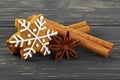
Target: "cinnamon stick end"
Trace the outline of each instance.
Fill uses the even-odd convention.
[[[109,49],[108,53],[103,56],[106,58],[108,58],[110,55],[114,46],[114,44],[113,44],[111,49]]]
[[[15,47],[13,46],[15,45],[10,44],[8,40],[7,39],[6,43],[9,49],[11,55],[12,54],[13,55],[19,53],[19,49]]]

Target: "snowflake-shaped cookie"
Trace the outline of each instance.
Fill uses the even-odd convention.
[[[45,27],[46,22],[43,16],[44,15],[39,14],[41,15],[36,16],[38,17],[34,16],[30,21],[23,19],[16,19],[15,21],[15,25],[18,31],[18,34],[14,35],[13,34],[13,38],[14,40],[9,41],[10,44],[14,44],[15,47],[20,47],[20,53],[22,57],[22,59],[26,59],[32,57],[32,54],[35,54],[36,52],[40,52],[44,55],[50,54],[50,52],[47,46],[48,44],[49,46],[49,40],[51,40],[51,36],[57,35],[57,32],[55,32]]]

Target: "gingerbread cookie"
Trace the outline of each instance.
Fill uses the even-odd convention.
[[[13,48],[15,47],[18,48],[19,51],[21,55],[22,59],[26,59],[31,57],[33,57],[31,56],[37,52],[41,52],[41,54],[46,55],[50,54],[50,50],[48,49],[47,45],[49,45],[49,41],[51,40],[51,36],[57,35],[58,32],[52,30],[47,28],[48,27],[45,27],[46,22],[42,14],[35,16],[33,16],[30,20],[20,19],[22,18],[17,18],[15,21],[15,25],[16,27],[18,32],[17,32],[10,37],[11,38],[7,40],[7,44],[15,45],[14,46]],[[13,50],[15,49],[11,49]]]

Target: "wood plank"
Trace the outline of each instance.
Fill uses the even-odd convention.
[[[120,25],[120,15],[119,17],[120,9],[119,11],[120,7],[119,0],[112,1],[96,0],[89,0],[85,1],[79,0],[65,0],[67,1],[62,0],[58,1],[54,0],[48,1],[50,0],[39,0],[35,1],[31,0],[27,1],[22,0],[18,1],[13,0],[7,1],[9,0],[1,0],[0,9],[0,20],[1,26],[13,26],[14,24],[14,19],[17,17],[21,17],[26,18],[30,15],[34,14],[43,13],[46,17],[59,22],[67,25],[69,23],[80,22],[78,21],[86,20],[88,21],[90,25]],[[50,3],[52,4],[49,4]],[[8,24],[5,24],[6,23]]]
[[[2,42],[0,44],[0,52],[1,50],[0,59],[0,75],[1,79],[9,79],[5,76],[10,76],[10,80],[15,79],[19,79],[24,76],[22,79],[44,79],[61,79],[59,78],[66,79],[115,79],[120,78],[120,74],[119,76],[120,70],[120,65],[119,63],[120,59],[119,50],[120,46],[118,45],[119,41],[119,37],[117,37],[119,34],[120,27],[112,26],[114,27],[104,26],[92,26],[92,29],[91,34],[95,36],[100,37],[104,39],[108,40],[116,44],[115,45],[115,46],[110,57],[108,58],[104,58],[83,49],[75,48],[80,58],[74,59],[71,58],[70,60],[63,59],[58,62],[54,62],[53,59],[53,55],[52,55],[45,57],[38,54],[34,55],[32,59],[27,61],[22,61],[20,58],[20,56],[13,56],[9,54],[9,51],[4,42],[8,37],[16,31],[14,27],[0,27],[1,33],[2,34],[0,37]],[[9,33],[7,32],[9,29]],[[112,37],[111,35],[112,33]],[[114,35],[114,39],[113,37]],[[7,75],[6,73],[7,71]]]
[[[119,55],[120,49],[120,36],[119,38],[120,32],[120,4],[120,0],[0,0],[0,80],[30,80],[47,79],[45,80],[54,79],[71,79],[69,80],[78,79],[86,79],[90,80],[90,79],[94,80],[99,79],[97,80],[110,79],[108,80],[115,79],[120,79],[120,53]],[[54,20],[65,25],[67,25],[84,20],[87,20],[90,25],[91,29],[91,33],[90,34],[103,39],[114,43],[115,45],[109,58],[104,58],[83,49],[77,48],[75,48],[76,52],[77,52],[79,57],[76,59],[72,59],[72,58],[69,60],[63,59],[58,62],[53,61],[54,54],[45,57],[38,54],[34,55],[30,60],[25,61],[21,60],[20,56],[18,55],[14,56],[10,54],[5,42],[16,30],[14,27],[14,21],[16,17],[26,18],[30,15],[35,14],[40,14],[38,13],[43,13],[46,17],[52,20]]]

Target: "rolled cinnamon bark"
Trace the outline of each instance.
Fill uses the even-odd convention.
[[[104,57],[108,57],[113,47],[113,43],[111,43],[107,41],[97,38],[88,34],[84,33],[80,31],[79,32],[71,28],[67,27],[66,27],[63,25],[53,21],[46,19],[46,25],[45,23],[46,27],[47,27],[54,30],[59,31],[57,32],[61,35],[63,35],[67,32],[65,31],[69,31],[72,39],[75,40],[80,40],[80,46],[81,46],[85,48],[98,54],[99,55],[103,56]],[[38,16],[39,18],[39,15]]]
[[[82,22],[77,23],[67,26],[69,27],[76,30],[86,33],[89,33],[90,32],[90,28],[86,21],[82,21]]]
[[[12,36],[9,38],[10,39],[6,41],[6,43],[9,49],[11,55],[12,54],[18,54],[20,49],[19,47],[16,47],[12,44],[10,44],[9,40],[14,40],[13,36]],[[18,35],[18,32],[17,32],[13,34],[14,36]]]
[[[89,33],[90,32],[90,28],[86,21],[82,21],[82,22],[77,23],[67,26],[68,27],[69,27],[78,31],[83,31],[81,32]],[[18,51],[21,49],[14,47],[14,45],[9,43],[9,41],[6,41],[6,43],[9,49],[11,54],[15,54],[20,52]],[[13,39],[14,41],[13,36],[10,36],[12,37],[8,40],[12,40]],[[19,33],[17,32],[14,34],[12,35],[17,35]],[[32,17],[29,17],[29,21],[31,18]],[[35,15],[34,14],[34,16],[35,16]]]

